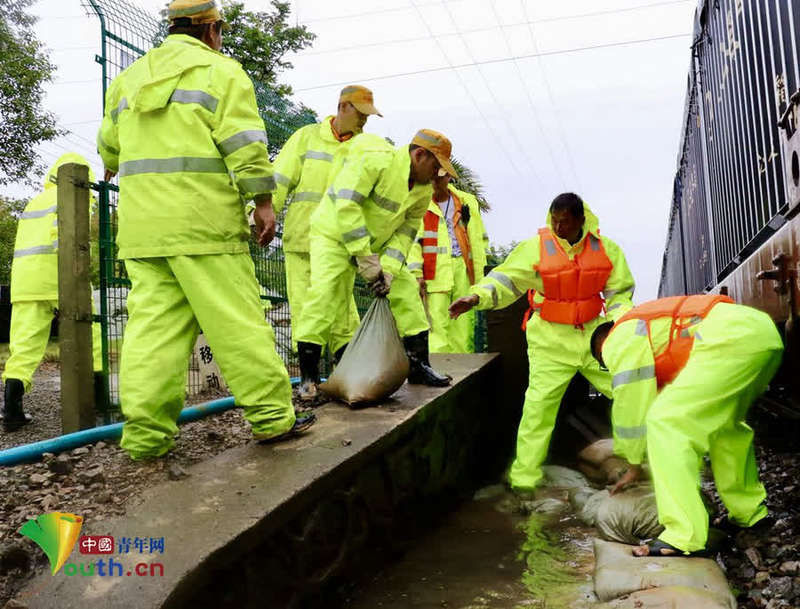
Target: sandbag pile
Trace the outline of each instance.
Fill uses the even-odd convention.
[[[582,500],[582,505],[578,510],[578,516],[585,523],[596,528],[600,537],[605,540],[635,545],[639,544],[640,540],[655,538],[663,531],[663,527],[659,524],[654,492],[649,482],[627,488],[624,492],[611,496],[607,490],[599,491],[587,496],[574,495],[573,504]]]
[[[339,363],[326,382],[319,386],[328,395],[344,402],[352,407],[363,406],[381,401],[396,391],[405,381],[409,372],[409,362],[387,299],[379,296],[373,302],[361,322],[353,338],[346,349]]]
[[[578,468],[589,480],[603,485],[617,482],[628,466],[625,460],[613,454],[613,439],[601,439],[591,444],[578,453]]]
[[[675,607],[706,609],[736,609],[736,601],[729,589],[728,582],[718,565],[712,560],[703,558],[667,557],[634,557],[631,553],[631,546],[596,539],[594,545],[596,565],[594,578],[595,592],[599,600],[605,602],[601,607],[608,609],[665,609]]]

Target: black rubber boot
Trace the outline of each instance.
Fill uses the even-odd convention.
[[[5,432],[14,432],[32,421],[32,417],[24,413],[22,403],[22,399],[25,391],[23,381],[16,379],[7,379],[5,384],[4,399],[4,407],[2,412],[3,424]]]
[[[319,374],[319,365],[322,346],[311,343],[303,342],[298,342],[298,355],[301,372],[301,382],[298,393],[299,398],[304,401],[312,401],[316,399],[317,395],[317,385],[320,381]]]
[[[416,335],[404,337],[403,341],[410,364],[410,369],[408,379],[409,384],[421,384],[429,386],[440,387],[448,386],[452,380],[450,376],[440,374],[431,367],[429,359],[428,332],[424,331]]]
[[[101,372],[94,372],[93,380],[94,392],[94,397],[96,413],[98,415],[106,412],[109,408],[108,394],[107,377]]]
[[[339,348],[334,354],[334,364],[338,365],[341,360],[344,353],[349,343],[346,343],[346,344]]]

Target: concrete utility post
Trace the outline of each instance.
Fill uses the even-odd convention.
[[[59,167],[57,189],[58,225],[59,335],[61,374],[62,429],[65,434],[95,426],[91,324],[92,320],[90,272],[89,196],[90,192],[88,166],[71,163]]]

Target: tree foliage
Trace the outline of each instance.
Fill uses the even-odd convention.
[[[503,245],[491,244],[487,256],[487,266],[491,266],[494,267],[499,265],[504,262],[513,249],[520,243],[512,240],[511,244]]]
[[[27,200],[7,200],[0,197],[0,284],[8,284],[10,280],[11,267],[17,228],[19,217],[27,204]]]
[[[289,26],[290,3],[278,0],[272,0],[272,11],[245,11],[244,2],[223,2],[224,17],[231,29],[223,35],[223,52],[235,58],[253,79],[266,85],[282,96],[292,95],[292,88],[288,85],[278,83],[277,79],[280,72],[293,68],[293,64],[284,58],[288,53],[298,51],[311,46],[316,36],[304,26]]]
[[[44,83],[51,81],[55,66],[50,62],[43,45],[34,35],[33,28],[36,19],[26,11],[34,0],[4,0],[0,14],[0,151],[0,185],[21,181],[31,184],[34,176],[41,174],[44,167],[36,160],[35,147],[39,144],[52,139],[61,133],[56,126],[56,117],[43,108]]]
[[[451,160],[455,169],[459,176],[458,178],[453,180],[453,185],[458,189],[471,194],[476,197],[482,213],[489,211],[491,207],[485,196],[483,186],[477,173],[457,159],[453,158]]]

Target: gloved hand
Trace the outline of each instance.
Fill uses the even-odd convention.
[[[369,284],[369,287],[375,296],[387,296],[390,290],[393,277],[390,273],[382,272],[381,276],[373,282]]]
[[[382,268],[380,262],[380,258],[378,254],[372,254],[365,256],[356,256],[356,262],[359,275],[370,285],[382,276]]]

